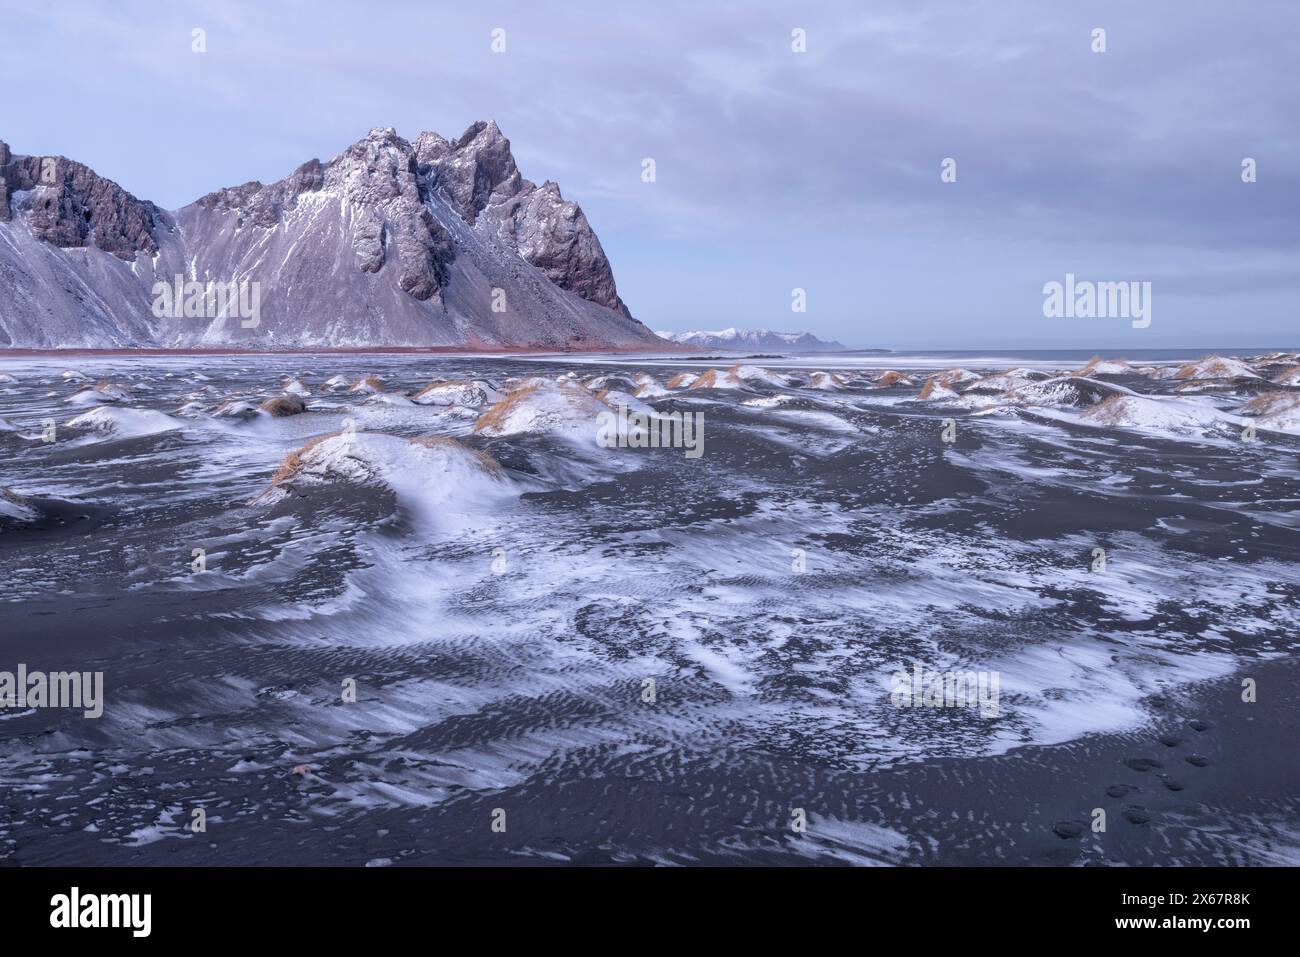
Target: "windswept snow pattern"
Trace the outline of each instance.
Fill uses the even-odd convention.
[[[1207,783],[1253,757],[1233,736],[1268,736],[1274,712],[1261,702],[1252,726],[1225,705],[1247,674],[1287,701],[1300,626],[1300,388],[1282,383],[1297,357],[1206,360],[1186,375],[1110,361],[1088,369],[829,364],[827,359],[727,366],[712,358],[304,355],[1,359],[0,669],[103,670],[107,701],[100,720],[51,709],[0,710],[0,863],[400,863],[1296,863],[1300,796],[1284,776],[1263,775],[1227,814]],[[928,669],[999,673],[999,712],[895,707],[890,676],[919,662]],[[694,460],[677,448],[605,448],[596,443],[601,413],[617,409],[704,414],[704,455]],[[1120,788],[1108,841],[1074,837],[1068,822],[1111,800]],[[509,834],[485,841],[493,808],[508,810]],[[192,808],[206,809],[207,835],[186,830]],[[1183,761],[1192,744],[1212,757],[1209,769]],[[1124,830],[1124,808],[1140,805],[1148,820]],[[790,829],[793,808],[807,811],[807,834]],[[1289,750],[1267,760],[1296,766],[1293,733]],[[1204,393],[1177,389],[1222,374]],[[1096,799],[1067,784],[1093,782]]]

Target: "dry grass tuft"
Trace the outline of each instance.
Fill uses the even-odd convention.
[[[436,389],[439,390],[452,387],[474,387],[473,380],[463,379],[456,380],[435,380],[418,392],[412,398],[417,400]]]
[[[503,427],[505,418],[521,405],[526,398],[538,390],[540,384],[535,383],[514,389],[502,399],[484,411],[474,425],[473,431],[477,432],[487,429],[497,429]]]
[[[269,399],[260,404],[260,408],[274,417],[286,417],[303,413],[306,409],[304,402],[300,397],[290,394]]]
[[[313,448],[328,439],[341,435],[341,431],[313,438],[300,448],[291,452],[286,456],[278,470],[272,478],[271,485],[276,486],[291,479],[299,470],[302,466],[302,457]]]
[[[429,448],[434,448],[452,446],[471,453],[488,472],[493,475],[502,475],[502,468],[499,462],[485,451],[471,448],[453,438],[434,434],[430,434],[409,439],[410,443]]]
[[[1300,405],[1300,394],[1284,391],[1272,391],[1259,394],[1253,398],[1242,407],[1242,411],[1262,415],[1288,410]]]
[[[1116,426],[1123,420],[1124,409],[1124,395],[1113,395],[1087,410],[1087,418],[1091,421],[1105,425]]]
[[[1199,376],[1203,378],[1230,378],[1232,375],[1227,364],[1222,358],[1208,356],[1201,360],[1183,365],[1175,374],[1175,378],[1186,379]]]
[[[7,488],[0,487],[0,496],[17,506],[26,507],[30,507],[30,503],[25,498],[18,494],[13,492]]]

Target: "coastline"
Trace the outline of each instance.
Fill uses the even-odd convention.
[[[522,355],[633,354],[655,355],[666,353],[697,354],[699,349],[666,343],[653,349],[624,346],[610,346],[588,349],[563,349],[535,346],[506,346],[490,348],[472,348],[460,346],[391,346],[311,347],[276,349],[243,349],[232,347],[190,348],[134,347],[113,349],[99,348],[58,348],[54,349],[0,348],[0,358],[36,358],[70,356],[84,357],[229,355],[237,356],[384,354],[494,356]]]

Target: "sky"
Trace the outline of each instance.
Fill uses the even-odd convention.
[[[858,348],[958,349],[1296,347],[1300,342],[1300,8],[1295,2],[961,0],[817,2],[384,2],[21,2],[0,0],[0,73],[4,86],[0,136],[16,153],[69,156],[166,209],[177,208],[220,186],[281,179],[308,158],[332,158],[373,127],[392,126],[410,140],[426,129],[454,137],[479,118],[498,121],[526,178],[556,181],[584,210],[612,263],[620,294],[636,317],[655,329],[764,328],[805,331]],[[1137,329],[1128,318],[1046,318],[1044,284],[1082,281],[1150,283],[1150,325]],[[1242,182],[1244,159],[1254,159],[1256,182]],[[194,52],[193,30],[203,29],[207,52]],[[493,51],[493,30],[504,30],[505,52]],[[946,159],[955,160],[955,182],[940,176]],[[806,312],[793,311],[795,289],[803,289]],[[646,158],[654,160],[654,182],[643,180]]]

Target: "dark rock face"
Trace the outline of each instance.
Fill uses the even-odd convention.
[[[421,170],[428,176],[431,187],[443,191],[467,224],[473,224],[490,202],[499,202],[517,194],[525,183],[518,171],[507,140],[494,122],[476,122],[456,142],[450,143],[433,133],[425,133],[417,140],[416,153]]]
[[[370,223],[381,222],[378,251],[380,267],[385,256],[385,237],[390,237],[402,267],[398,281],[401,289],[417,300],[426,301],[438,294],[447,281],[446,266],[455,255],[451,236],[433,217],[424,203],[424,187],[419,178],[414,149],[391,129],[373,130],[368,138],[350,147],[340,159],[330,162],[331,181],[337,181],[347,197],[360,207],[371,210]],[[376,251],[373,247],[358,251],[360,259],[367,252],[372,260]]]
[[[380,218],[371,212],[366,212],[362,216],[357,228],[353,245],[356,252],[358,266],[365,273],[376,273],[383,267],[386,257],[385,239],[386,235],[384,224]]]
[[[269,186],[253,181],[240,186],[222,189],[201,198],[196,203],[205,208],[220,211],[236,211],[239,215],[236,225],[241,226],[246,222],[264,228],[273,228],[282,220],[285,210],[294,208],[300,195],[305,192],[319,190],[323,184],[320,161],[314,159],[301,166],[287,178]]]
[[[507,140],[493,121],[474,123],[459,139],[452,143],[433,133],[423,133],[415,145],[418,167],[429,179],[430,187],[440,191],[468,225],[473,225],[491,204],[504,205],[500,237],[527,262],[543,270],[552,283],[587,300],[631,317],[617,293],[610,264],[584,214],[576,204],[563,200],[558,185],[547,180],[540,188],[520,175]]]
[[[594,232],[578,204],[563,200],[557,183],[548,181],[539,188],[530,187],[510,204],[508,227],[513,229],[513,244],[524,260],[543,270],[553,283],[585,300],[596,303],[630,317],[630,313],[618,296],[610,264]]]
[[[0,222],[21,190],[21,217],[39,246],[96,248],[135,265],[133,272],[104,275],[91,259],[83,266],[26,250],[6,264],[0,248],[0,297],[12,276],[22,309],[15,320],[0,317],[0,342],[39,344],[66,341],[77,328],[76,344],[133,342],[172,345],[267,341],[277,347],[320,345],[524,345],[595,348],[660,342],[621,303],[608,259],[582,210],[549,181],[539,187],[522,177],[505,136],[493,122],[477,122],[454,141],[426,132],[410,143],[390,128],[377,128],[327,162],[313,159],[275,183],[250,182],[212,192],[170,215],[134,197],[80,164],[58,158],[50,171],[39,157],[14,156],[0,143]],[[156,281],[171,285],[180,273],[199,283],[258,283],[263,321],[246,324],[219,315],[205,326],[181,323],[147,305]],[[71,296],[60,311],[62,322],[36,329],[52,285]],[[67,292],[82,283],[97,288],[92,305]],[[100,295],[97,285],[106,281],[115,288]],[[146,267],[135,258],[141,252],[152,258]],[[60,274],[85,268],[76,279]],[[40,268],[25,266],[36,256]]]
[[[454,256],[452,238],[425,206],[424,187],[418,174],[414,148],[391,129],[378,129],[329,164],[325,178],[353,204],[367,211],[357,235],[357,257],[362,271],[378,272],[387,257],[388,242],[395,251],[401,267],[398,282],[401,290],[423,302],[437,296],[447,280],[446,266]]]
[[[304,194],[327,190],[338,194],[360,212],[352,242],[359,270],[366,273],[379,273],[394,251],[400,270],[398,284],[405,293],[422,302],[437,296],[446,279],[446,265],[454,254],[451,238],[426,209],[413,148],[392,129],[377,129],[327,164],[313,158],[285,179],[269,185],[254,182],[208,194],[196,203],[202,209],[236,213],[236,230],[247,224],[268,230],[278,227]]]
[[[404,201],[399,207],[400,217],[397,221],[395,243],[402,265],[399,281],[400,288],[417,300],[424,301],[438,294],[446,279],[446,263],[450,261],[454,253],[452,239],[424,206],[414,207]]]
[[[133,261],[138,251],[151,255],[159,249],[155,236],[158,210],[150,203],[139,200],[82,164],[60,157],[13,156],[5,145],[0,152],[0,177],[3,181],[3,200],[0,218],[12,222],[11,195],[19,191],[32,191],[23,202],[21,212],[39,240],[61,248],[93,246],[126,261]]]
[[[9,193],[5,171],[11,160],[11,153],[7,144],[0,140],[0,222],[10,222],[12,217],[9,201]]]

